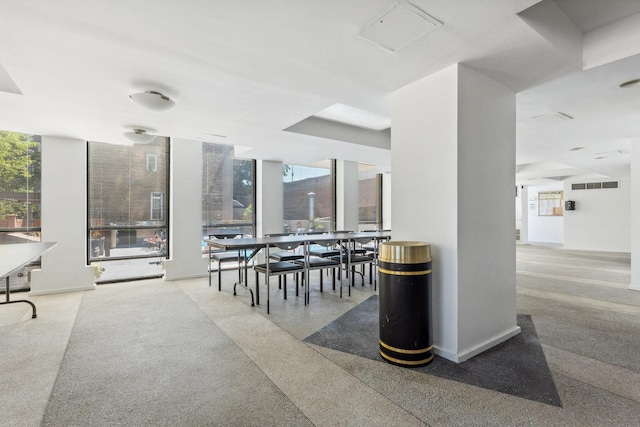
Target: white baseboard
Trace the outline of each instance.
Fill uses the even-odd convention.
[[[457,363],[463,362],[513,337],[521,332],[521,328],[518,326],[514,326],[514,327],[495,337],[471,348],[457,353],[434,346],[434,353],[441,357]]]
[[[208,277],[208,273],[197,273],[172,277],[167,277],[166,272],[163,280],[168,281],[174,281],[192,279],[196,279],[201,278]]]
[[[88,286],[71,288],[58,288],[50,290],[31,291],[27,294],[30,296],[48,295],[53,294],[73,292],[80,291],[84,291],[95,290],[96,285],[94,284]]]

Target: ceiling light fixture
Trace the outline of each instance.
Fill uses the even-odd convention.
[[[172,108],[176,103],[168,97],[158,92],[154,91],[144,91],[146,92],[135,93],[129,96],[136,103],[150,110],[155,111],[164,111]]]
[[[572,147],[574,148],[570,148],[569,151],[577,151],[585,149],[585,147]]]
[[[635,87],[640,86],[640,79],[633,79],[635,80],[630,80],[623,83],[619,85],[620,88],[624,88]]]
[[[143,129],[135,128],[131,130],[133,131],[124,132],[124,136],[134,143],[149,143],[155,139],[155,135],[149,134]]]

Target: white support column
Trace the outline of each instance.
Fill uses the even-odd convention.
[[[207,267],[208,260],[202,257],[202,161],[202,142],[189,140],[172,139],[171,143],[170,172],[170,189],[169,226],[170,258],[165,263],[165,280],[176,280],[206,276],[208,272]]]
[[[453,361],[461,362],[519,333],[520,329],[516,323],[515,228],[514,199],[515,173],[515,93],[467,67],[456,64],[392,93],[392,169],[394,177],[392,184],[392,227],[394,240],[417,240],[431,243],[433,262],[433,320],[435,353]]]
[[[41,178],[42,242],[55,242],[59,244],[43,256],[40,270],[33,270],[31,277],[31,295],[37,295],[95,289],[93,268],[86,265],[87,253],[87,204],[86,200],[87,192],[87,142],[81,140],[42,136],[42,173]]]
[[[631,253],[631,282],[629,289],[640,291],[640,148],[638,148],[639,141],[634,141],[631,150],[631,177],[630,181],[631,191]]]
[[[358,231],[358,203],[359,199],[358,188],[358,163],[350,161],[336,160],[336,230],[345,230]]]
[[[382,201],[383,229],[391,229],[392,222],[391,215],[391,206],[392,200],[391,195],[392,187],[391,183],[392,177],[391,173],[383,173],[382,196]]]
[[[529,222],[528,193],[528,186],[524,186],[520,189],[521,199],[521,218],[520,241],[521,244],[529,244],[528,235]]]
[[[283,162],[273,161],[258,160],[256,168],[256,221],[257,235],[260,236],[271,233],[282,233],[284,228],[283,223]]]

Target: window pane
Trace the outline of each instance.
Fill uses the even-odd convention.
[[[254,162],[250,160],[238,159],[233,156],[234,147],[230,146],[203,142],[202,210],[203,232],[203,238],[216,234],[229,234],[240,233],[245,236],[251,236],[255,235],[254,194]]]
[[[40,136],[4,131],[0,131],[0,243],[15,243],[31,241],[40,241],[40,220],[41,206],[40,202],[41,164]]]
[[[165,226],[163,219],[154,218],[149,201],[152,193],[157,192],[166,194],[167,186],[167,151],[168,143],[166,138],[157,137],[153,142],[146,144],[123,145],[99,142],[89,142],[89,195],[90,203],[89,216],[91,226],[110,225],[125,225],[129,226],[144,225]],[[153,154],[157,160],[156,170],[147,170],[147,154]]]
[[[162,260],[167,256],[167,226],[168,154],[169,142],[167,138],[156,137],[151,143],[124,145],[101,142],[88,142],[88,214],[89,228],[88,259],[97,270],[100,281],[115,280],[137,277],[161,275]]]
[[[287,164],[283,165],[283,211],[284,217],[283,232],[331,231],[333,222],[332,214],[331,161],[327,160],[307,165],[301,165]]]

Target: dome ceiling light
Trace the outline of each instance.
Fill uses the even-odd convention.
[[[124,136],[134,143],[149,143],[155,139],[155,135],[149,134],[143,129],[135,128],[131,130],[133,131],[124,132]]]
[[[168,97],[159,92],[153,91],[144,91],[146,92],[135,93],[130,95],[130,97],[135,103],[148,109],[154,111],[164,111],[172,108],[176,103]]]

